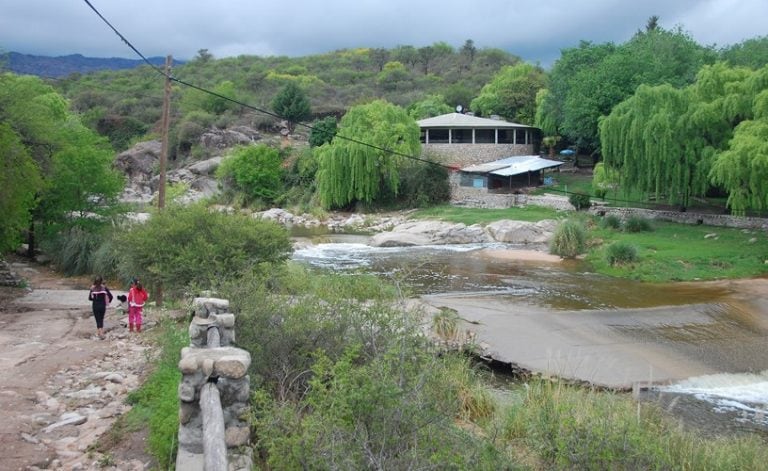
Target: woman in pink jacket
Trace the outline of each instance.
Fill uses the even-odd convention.
[[[141,332],[143,307],[148,298],[148,294],[138,279],[134,278],[131,282],[131,286],[129,290],[127,299],[129,307],[129,331]]]

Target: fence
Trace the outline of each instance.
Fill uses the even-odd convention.
[[[196,298],[193,303],[194,314],[189,327],[190,346],[182,349],[179,367],[183,376],[178,391],[180,401],[178,438],[179,444],[176,465],[177,470],[206,471],[249,470],[253,467],[250,450],[250,428],[245,419],[250,391],[250,382],[247,373],[251,358],[247,351],[230,346],[234,341],[234,314],[228,313],[230,303],[226,300],[213,298]]]

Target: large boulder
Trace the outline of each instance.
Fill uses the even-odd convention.
[[[557,225],[557,221],[551,220],[544,220],[536,222],[529,222],[513,220],[501,220],[490,223],[486,226],[485,230],[495,241],[513,244],[544,244],[548,243],[552,236]]]
[[[126,186],[120,199],[123,201],[145,203],[151,201],[153,192],[153,178],[159,162],[161,153],[161,142],[157,140],[139,142],[129,149],[119,154],[116,158],[114,164],[115,168],[122,172],[127,178]]]
[[[222,155],[225,150],[240,145],[248,145],[260,139],[259,133],[254,129],[243,126],[238,126],[228,129],[212,129],[202,134],[200,138],[200,145],[208,151],[210,155]]]
[[[390,231],[377,234],[372,237],[369,243],[371,246],[382,247],[410,246],[421,245],[436,245],[482,243],[493,241],[480,225],[467,226],[461,223],[452,223],[440,221],[414,221],[397,225]]]

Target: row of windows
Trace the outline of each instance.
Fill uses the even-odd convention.
[[[421,143],[444,144],[450,143],[457,144],[469,144],[473,143],[473,132],[474,134],[474,143],[479,144],[528,144],[529,141],[526,130],[522,129],[421,129]]]

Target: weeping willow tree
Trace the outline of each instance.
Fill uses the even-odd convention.
[[[399,183],[398,170],[405,156],[420,154],[419,127],[404,109],[383,100],[377,100],[370,103],[353,107],[341,119],[336,137],[332,142],[316,148],[318,163],[317,181],[319,198],[325,208],[344,208],[356,202],[371,203],[388,191],[397,196]]]
[[[711,172],[712,181],[728,190],[729,195],[727,204],[735,214],[744,214],[749,209],[762,210],[768,208],[768,136],[768,65],[752,74],[745,82],[745,94],[747,98],[743,100],[742,106],[749,106],[751,118],[738,124],[727,148],[719,154]]]
[[[633,96],[616,106],[608,117],[602,118],[599,124],[604,160],[607,170],[614,170],[619,176],[619,185],[628,193],[635,191],[674,203],[687,204],[692,194],[703,192],[706,188],[708,168],[702,168],[697,151],[686,138],[684,116],[688,114],[691,104],[691,93],[686,90],[679,90],[667,84],[653,87],[642,84]]]
[[[641,85],[633,96],[616,106],[608,117],[601,118],[599,126],[604,159],[607,169],[619,175],[619,183],[626,193],[637,192],[673,203],[688,206],[692,197],[704,195],[712,185],[718,185],[730,194],[728,205],[736,212],[743,212],[748,207],[757,208],[755,198],[744,193],[756,194],[756,188],[748,191],[749,183],[744,177],[750,173],[744,167],[745,161],[728,150],[737,144],[747,146],[741,135],[745,133],[761,135],[757,128],[749,126],[739,132],[738,124],[753,119],[759,112],[761,91],[768,88],[768,68],[755,72],[745,68],[733,68],[723,63],[703,67],[694,84],[680,90],[669,85],[651,86]],[[732,160],[731,164],[719,163],[722,159]],[[758,162],[750,157],[750,166]],[[756,149],[750,144],[751,153]]]

